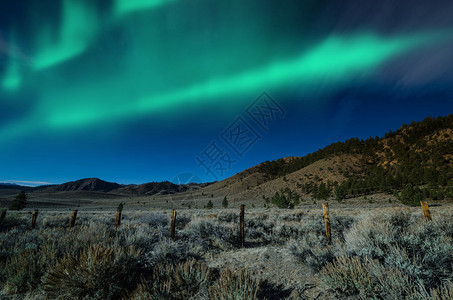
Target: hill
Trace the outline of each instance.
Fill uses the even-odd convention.
[[[141,184],[131,184],[127,185],[109,182],[96,178],[87,178],[73,181],[57,185],[45,186],[41,186],[33,188],[28,187],[28,190],[45,193],[60,192],[75,192],[79,191],[90,192],[105,193],[117,195],[130,196],[162,195],[172,194],[184,192],[190,189],[195,190],[210,184],[206,183],[200,184],[191,183],[178,185],[168,181],[160,182],[153,182]],[[20,189],[22,188],[11,187],[8,189]]]
[[[65,183],[48,187],[41,189],[47,192],[52,191],[59,191],[57,192],[66,191],[84,191],[105,192],[110,192],[116,189],[122,188],[124,186],[116,183],[107,182],[97,178],[86,178],[75,181]]]
[[[33,189],[32,187],[19,185],[18,184],[8,183],[0,183],[0,189],[5,190],[3,189],[10,190],[29,190]]]
[[[161,194],[163,195],[179,193],[184,192],[190,189],[197,189],[200,187],[206,186],[208,184],[175,184],[168,181],[162,182],[156,182],[146,183],[138,185],[130,185],[124,186],[113,191],[112,193],[128,195],[157,195]]]
[[[262,163],[203,189],[204,193],[229,196],[244,201],[251,199],[263,198],[268,202],[284,202],[283,206],[297,203],[304,198],[326,199],[333,197],[340,201],[346,198],[384,192],[393,194],[408,204],[415,203],[422,199],[429,198],[435,200],[453,196],[453,114],[448,116],[435,118],[429,117],[422,121],[404,125],[394,132],[390,131],[383,137],[371,137],[365,140],[354,138],[341,142],[334,143],[315,152],[302,157],[290,157]]]

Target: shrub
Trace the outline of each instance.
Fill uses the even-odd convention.
[[[228,212],[220,212],[218,216],[217,220],[221,222],[238,222],[239,220],[239,215],[238,213]]]
[[[407,211],[401,210],[397,210],[385,216],[366,216],[345,233],[345,240],[346,250],[351,254],[362,256],[369,256],[375,259],[384,259],[389,250],[390,247],[398,243],[397,239],[401,237],[404,232],[413,224],[410,219],[410,215]]]
[[[140,226],[134,225],[136,226],[123,226],[119,228],[114,236],[116,242],[121,244],[124,247],[134,246],[134,247],[142,249],[145,251],[155,248],[163,238],[168,232],[167,228],[161,227],[152,227],[145,225]]]
[[[212,280],[213,275],[206,264],[197,262],[194,260],[189,260],[189,261],[175,265],[173,265],[166,263],[156,265],[153,269],[150,285],[154,297],[151,298],[178,299],[189,299],[201,292],[206,294],[208,282]]]
[[[143,259],[147,266],[151,267],[160,263],[176,263],[184,261],[194,256],[190,251],[186,244],[181,241],[175,241],[168,239],[164,239],[157,242],[152,250],[148,252],[143,255]]]
[[[397,211],[385,217],[368,217],[361,221],[345,235],[345,244],[347,252],[352,256],[369,257],[378,260],[388,268],[395,268],[407,275],[414,281],[423,283],[429,290],[440,286],[442,282],[453,279],[453,241],[452,222],[451,218],[426,223],[420,219],[418,223],[407,213]]]
[[[210,222],[202,220],[195,221],[192,221],[184,230],[180,232],[180,238],[193,247],[193,251],[196,253],[203,253],[207,250],[218,249],[225,250],[229,249],[238,244],[239,239],[237,229],[233,226],[223,224],[221,225],[215,222]]]
[[[142,283],[138,284],[135,290],[126,297],[123,297],[124,300],[144,300],[153,299],[153,292],[146,283]]]
[[[425,197],[423,193],[418,187],[414,187],[410,184],[409,184],[405,186],[401,192],[400,199],[402,203],[411,206],[418,206],[420,203],[420,201],[424,200]]]
[[[428,300],[428,298],[434,300],[448,300],[453,299],[453,283],[450,281],[448,281],[440,287],[435,289],[433,289],[431,297],[427,297]]]
[[[42,224],[44,228],[54,228],[58,227],[67,228],[69,225],[69,218],[66,216],[54,216],[50,217],[45,217],[43,220],[43,224]]]
[[[236,272],[236,273],[227,268],[221,272],[218,280],[210,287],[209,292],[210,299],[218,299],[245,300],[258,299],[258,295],[260,288],[260,282],[252,278],[250,274],[246,271],[242,269]]]
[[[241,300],[258,299],[258,294],[260,291],[260,282],[254,279],[245,270],[241,270],[235,273],[228,269],[224,270],[219,274],[212,270],[204,263],[190,260],[183,263],[174,264],[162,263],[154,265],[150,278],[142,281],[133,292],[128,295],[127,299],[209,299],[222,299]]]
[[[35,250],[25,250],[25,249],[11,256],[7,261],[1,273],[2,281],[5,281],[5,293],[10,294],[14,294],[23,293],[35,289],[38,285],[40,283],[41,277],[45,272],[41,263],[39,260],[39,253]]]
[[[98,244],[92,246],[85,250],[79,255],[68,255],[61,260],[54,268],[50,270],[44,281],[44,290],[49,296],[56,297],[82,298],[86,297],[98,299],[107,299],[118,298],[124,291],[134,288],[141,274],[141,267],[138,261],[140,251],[132,247],[125,249],[117,247],[107,247]]]
[[[191,221],[192,219],[190,215],[183,214],[179,214],[176,219],[176,229],[181,230],[185,228]]]
[[[0,224],[0,231],[6,231],[10,230],[15,227],[25,227],[29,225],[28,220],[27,220],[20,216],[15,212],[11,213],[12,212],[7,212],[3,220]]]
[[[324,266],[335,259],[335,248],[327,244],[327,239],[323,236],[310,234],[305,236],[300,240],[290,240],[287,247],[292,254],[300,260],[306,263],[313,271],[318,271]]]
[[[169,217],[165,214],[161,212],[153,212],[145,214],[137,218],[137,222],[146,224],[153,227],[164,227],[168,225],[169,223]]]
[[[333,263],[329,263],[320,271],[320,277],[323,283],[327,287],[332,289],[340,295],[357,296],[361,299],[399,299],[412,298],[414,291],[412,288],[413,284],[409,278],[398,270],[393,268],[389,269],[385,268],[379,261],[366,258],[340,256]]]

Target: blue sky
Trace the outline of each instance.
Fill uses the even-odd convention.
[[[283,2],[250,0],[219,1],[197,0],[185,1],[115,0],[97,1],[73,0],[49,1],[24,0],[19,3],[1,3],[0,15],[0,181],[21,181],[58,183],[92,176],[121,183],[136,183],[170,180],[183,173],[193,173],[202,181],[220,180],[261,162],[288,156],[305,155],[331,143],[353,137],[380,136],[403,125],[430,116],[446,115],[452,112],[453,46],[453,4],[448,1],[414,1],[410,3],[395,3],[391,1],[287,1]],[[247,108],[266,110],[266,103],[280,109],[263,128],[248,114]],[[226,131],[247,130],[232,147],[224,141]],[[272,100],[257,99],[265,90]],[[199,164],[202,159],[209,164],[211,173]]]

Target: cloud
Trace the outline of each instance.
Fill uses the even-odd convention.
[[[447,87],[451,87],[451,83],[453,79],[453,62],[451,58],[453,51],[453,39],[449,38],[434,46],[423,47],[421,50],[415,51],[396,60],[393,60],[384,66],[377,77],[381,81],[391,86],[394,93],[404,93],[414,91],[420,92],[420,88],[426,88],[430,90]]]

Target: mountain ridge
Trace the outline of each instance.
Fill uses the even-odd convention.
[[[245,201],[252,198],[262,197],[268,203],[277,198],[288,198],[307,199],[325,199],[333,197],[340,201],[346,198],[362,196],[374,193],[387,193],[394,192],[395,196],[404,198],[403,190],[407,188],[414,199],[418,198],[442,199],[446,197],[453,197],[453,165],[453,114],[442,117],[434,118],[428,117],[421,121],[403,125],[394,132],[390,131],[382,137],[371,137],[365,140],[354,138],[341,142],[336,142],[305,156],[283,158],[272,161],[267,161],[243,171],[231,177],[207,187],[205,193],[229,195],[237,200]],[[253,180],[257,178],[262,178],[261,183]]]
[[[349,197],[354,197],[376,192],[400,191],[408,185],[414,187],[427,185],[432,189],[442,188],[444,194],[448,195],[447,187],[453,184],[453,114],[436,118],[428,117],[421,121],[403,125],[395,131],[390,131],[382,137],[371,137],[365,140],[354,138],[334,143],[307,155],[286,157],[271,161],[266,161],[251,167],[221,181],[201,184],[192,183],[186,184],[176,184],[168,181],[126,185],[104,181],[98,178],[86,178],[57,185],[32,188],[26,190],[51,192],[86,191],[128,196],[167,195],[189,192],[200,197],[207,195],[229,196],[239,200],[262,198],[269,202],[278,195],[289,195],[300,198],[309,197],[320,199],[335,197],[339,200]],[[9,189],[20,189],[25,187],[8,185]]]

